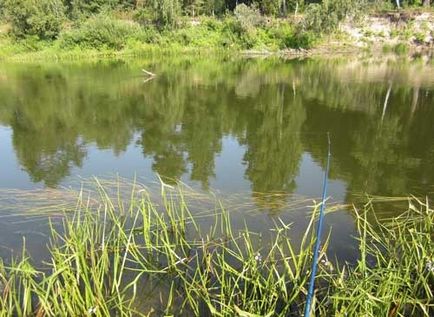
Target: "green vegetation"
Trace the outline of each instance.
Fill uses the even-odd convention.
[[[25,252],[10,264],[0,263],[0,312],[2,316],[64,316],[71,315],[94,316],[144,316],[155,315],[276,316],[300,315],[303,309],[314,238],[313,229],[318,206],[316,206],[300,245],[295,245],[289,237],[291,226],[278,221],[267,237],[247,230],[233,231],[230,213],[217,203],[214,211],[193,213],[189,206],[191,200],[180,188],[174,189],[162,184],[160,199],[152,200],[145,189],[137,185],[132,191],[130,201],[114,198],[101,185],[97,187],[99,196],[86,197],[81,193],[74,214],[65,214],[62,229],[52,227],[49,262],[38,269]],[[416,316],[431,316],[434,311],[433,289],[434,285],[434,211],[425,203],[411,197],[408,211],[398,217],[382,222],[375,221],[371,202],[354,212],[358,230],[359,258],[353,265],[330,261],[327,256],[327,241],[323,241],[314,310],[318,316]]]
[[[93,49],[92,48],[100,49],[105,48],[119,50],[123,48],[126,44],[125,38],[129,41],[146,41],[145,33],[138,24],[130,23],[126,21],[112,19],[103,15],[98,15],[98,16],[90,18],[78,27],[62,34],[59,43],[60,47],[66,49],[77,47]]]
[[[42,40],[51,40],[57,37],[61,29],[62,23],[65,17],[64,15],[63,4],[61,0],[7,0],[4,2],[5,14],[12,27],[11,32],[17,38],[21,38],[29,36],[35,36]]]
[[[35,51],[47,51],[53,54],[73,50],[77,52],[81,50],[142,51],[151,46],[166,48],[195,48],[232,49],[241,50],[250,49],[275,51],[290,48],[310,48],[321,40],[322,36],[335,32],[342,21],[360,19],[366,12],[391,5],[388,1],[326,0],[320,2],[301,0],[255,0],[241,3],[231,0],[155,0],[149,1],[113,0],[3,0],[0,3],[0,17],[6,31],[0,33],[1,50],[0,55],[7,56]],[[400,6],[422,6],[418,1],[398,2]],[[424,1],[424,5],[429,5],[431,1]]]

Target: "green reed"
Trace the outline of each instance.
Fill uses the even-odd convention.
[[[298,246],[290,239],[291,226],[279,220],[271,232],[273,237],[271,241],[247,229],[235,230],[231,222],[230,212],[217,202],[214,211],[198,214],[191,211],[186,194],[182,190],[163,185],[158,205],[144,189],[133,187],[129,200],[124,201],[121,194],[113,195],[97,182],[98,197],[87,197],[81,192],[73,213],[65,213],[62,228],[51,225],[50,260],[38,269],[25,251],[9,265],[0,262],[0,316],[147,316],[151,315],[222,316],[299,316],[304,306],[314,237],[313,230],[319,205],[315,206],[304,236]],[[329,262],[326,255],[329,239],[323,240],[314,309],[317,316],[431,316],[434,312],[434,212],[427,203],[411,197],[408,210],[400,216],[386,221],[377,221],[370,202],[361,210],[355,209],[360,253],[358,262],[353,265]]]

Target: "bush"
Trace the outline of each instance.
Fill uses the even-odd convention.
[[[254,7],[249,7],[244,4],[240,4],[234,9],[234,16],[228,15],[224,18],[221,30],[224,38],[221,42],[221,46],[227,47],[230,46],[234,46],[243,49],[250,49],[254,47],[260,46],[262,41],[261,37],[263,32],[260,28],[264,23],[264,19],[259,10]],[[211,29],[213,26],[211,22],[208,23]]]
[[[254,7],[248,7],[248,6],[244,4],[239,4],[241,5],[237,5],[234,11],[234,14],[236,18],[242,29],[243,29],[248,32],[261,25],[263,25],[264,21],[264,17],[260,14],[259,10]]]
[[[305,31],[296,34],[290,43],[290,47],[299,48],[303,48],[307,49],[308,48],[312,48],[314,45],[318,40],[318,35],[311,31]]]
[[[13,35],[18,38],[23,38],[27,36],[36,36],[41,39],[53,39],[57,37],[61,29],[64,18],[65,8],[61,0],[5,0],[4,5],[6,18],[11,23]]]
[[[2,0],[0,0],[0,20],[4,19],[3,18],[4,12],[4,1]]]
[[[181,3],[177,0],[153,0],[153,10],[152,10],[154,18],[153,19],[154,23],[158,25],[161,28],[173,28],[177,26],[179,18],[181,11]]]
[[[253,29],[249,32],[244,29],[239,22],[234,16],[229,16],[229,15],[224,18],[222,28],[222,33],[225,39],[221,42],[223,47],[233,47],[235,46],[239,48],[249,48],[250,44],[244,42],[249,42],[249,34],[255,33]]]
[[[305,14],[304,24],[304,28],[307,30],[313,31],[317,33],[327,33],[333,31],[337,27],[339,22],[336,16],[333,12],[329,12],[328,7],[324,4],[312,4],[307,7]]]
[[[365,1],[361,0],[325,0],[320,4],[316,3],[308,5],[305,11],[305,17],[303,24],[305,29],[311,31],[321,34],[322,33],[329,33],[337,29],[340,22],[348,18],[352,19],[356,17],[360,18],[366,5]]]
[[[271,23],[267,28],[263,28],[259,29],[260,40],[267,49],[283,49],[288,47],[286,44],[288,38],[293,37],[293,29],[289,23]]]
[[[403,43],[397,43],[399,44],[395,45],[393,49],[396,54],[401,55],[406,54],[409,50],[409,48],[407,44]]]
[[[120,49],[124,48],[128,40],[147,41],[147,35],[137,23],[114,19],[106,16],[99,15],[89,19],[78,28],[62,34],[60,39],[61,47],[71,47],[78,46],[86,48],[101,48]]]
[[[148,8],[143,8],[136,10],[133,15],[133,20],[143,26],[148,26],[153,24],[154,16],[153,12]]]
[[[205,26],[209,31],[218,31],[222,29],[222,24],[221,20],[216,20],[218,19],[207,17],[203,17],[201,20],[201,24]]]
[[[107,8],[113,8],[117,4],[118,0],[64,0],[67,6],[68,14],[73,18],[78,18],[83,16],[87,17],[93,14],[99,13],[102,9]]]
[[[280,13],[281,5],[280,1],[266,0],[261,0],[259,1],[255,1],[255,4],[257,4],[263,14],[269,16],[276,16]]]

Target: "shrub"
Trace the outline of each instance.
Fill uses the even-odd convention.
[[[154,15],[152,11],[148,8],[142,8],[135,11],[134,12],[133,16],[133,20],[143,26],[153,25]]]
[[[181,10],[181,3],[177,0],[153,0],[153,18],[154,22],[161,28],[173,28],[177,26]]]
[[[290,42],[290,47],[299,48],[309,48],[313,47],[316,42],[318,41],[318,35],[311,31],[305,31],[303,32],[298,33],[292,38],[292,42]]]
[[[244,33],[245,31],[235,17],[228,15],[223,20],[223,31],[228,37],[237,36],[238,36]]]
[[[243,42],[242,38],[247,37],[247,33],[242,27],[238,20],[233,16],[228,15],[224,18],[222,28],[222,32],[224,39],[221,45],[224,47],[244,47],[241,42]]]
[[[366,4],[365,1],[353,0],[325,0],[320,4],[316,3],[308,5],[305,11],[305,17],[303,24],[305,29],[321,34],[322,33],[329,33],[337,29],[340,22],[348,18],[354,19],[355,17],[360,18],[363,14],[363,10]]]
[[[422,32],[417,32],[414,34],[414,38],[415,42],[420,44],[425,42],[426,34]]]
[[[310,2],[303,0],[287,0],[283,1],[269,0],[252,0],[248,3],[252,3],[257,6],[264,15],[271,16],[286,16],[289,12],[302,11],[305,4]],[[316,2],[314,1],[309,1],[311,2]]]
[[[233,16],[227,15],[224,19],[221,27],[221,31],[225,39],[221,40],[221,46],[227,47],[230,46],[235,46],[244,49],[248,49],[259,46],[262,42],[263,32],[259,27],[263,25],[265,21],[257,8],[253,7],[249,7],[244,4],[240,4],[235,8]],[[208,25],[211,29],[216,26],[209,21]]]
[[[201,19],[201,24],[205,26],[209,31],[216,31],[221,30],[222,26],[222,21],[214,18],[204,17]]]
[[[239,4],[241,5],[237,5],[234,11],[234,14],[236,18],[242,29],[243,29],[248,32],[261,25],[264,23],[264,20],[258,9],[254,7],[248,7],[248,6],[244,4]]]
[[[304,28],[318,33],[328,33],[332,31],[337,28],[339,21],[336,14],[333,12],[329,12],[329,8],[328,8],[327,4],[323,3],[324,4],[313,4],[308,6],[306,10],[304,22]]]
[[[5,0],[4,5],[6,18],[11,23],[13,35],[18,38],[22,38],[28,36],[36,36],[41,39],[53,39],[57,37],[60,31],[64,18],[65,8],[61,0]]]
[[[294,31],[292,27],[289,23],[281,23],[270,26],[268,29],[269,37],[276,43],[277,43],[278,48],[281,49],[293,47],[292,44],[294,36]]]
[[[257,2],[257,4],[261,11],[263,13],[266,15],[270,16],[270,15],[274,16],[279,14],[281,5],[280,6],[280,1],[266,0],[261,0],[259,1],[255,1],[255,5]]]
[[[389,52],[393,51],[393,47],[389,44],[384,44],[382,47],[383,54],[384,53],[391,53]]]
[[[403,43],[397,43],[399,44],[395,45],[393,49],[395,53],[399,55],[406,54],[409,50],[409,48],[407,44]]]
[[[17,51],[15,52],[20,53],[33,52],[40,51],[47,47],[49,43],[45,41],[41,41],[38,36],[28,36],[26,37],[17,41],[13,41],[13,48]]]
[[[102,9],[107,8],[113,8],[117,4],[118,0],[63,0],[66,4],[68,10],[68,14],[73,18],[78,18],[83,16],[87,17],[93,14],[99,13]]]
[[[319,37],[313,32],[295,26],[290,23],[286,22],[281,22],[271,26],[267,29],[273,41],[274,45],[280,49],[293,48],[311,48]],[[267,43],[269,47],[272,45]]]
[[[78,28],[64,33],[61,36],[60,42],[62,47],[71,47],[78,46],[86,48],[99,48],[122,49],[126,44],[128,40],[146,41],[146,34],[137,23],[114,19],[107,16],[99,15],[89,19]]]

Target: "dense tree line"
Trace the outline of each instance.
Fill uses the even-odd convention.
[[[12,24],[14,34],[18,37],[23,37],[29,35],[35,35],[42,39],[52,39],[57,37],[62,27],[69,21],[78,21],[103,12],[116,12],[118,16],[122,16],[132,18],[144,24],[152,24],[162,27],[175,26],[178,19],[182,17],[211,16],[220,17],[236,13],[239,6],[238,15],[249,23],[259,23],[260,16],[286,17],[290,14],[306,12],[312,16],[312,20],[317,26],[315,31],[327,29],[328,25],[317,20],[330,20],[332,25],[349,14],[359,14],[366,5],[387,8],[411,6],[432,6],[431,0],[314,0],[0,0],[0,13],[3,18]]]
[[[296,10],[301,10],[311,4],[315,4],[323,2],[337,2],[342,6],[354,2],[365,2],[372,5],[383,6],[431,6],[431,0],[363,0],[359,1],[345,0],[257,0],[0,0],[0,12],[4,11],[4,7],[21,7],[22,9],[31,7],[40,8],[52,6],[62,10],[62,14],[66,13],[70,18],[76,18],[82,15],[94,14],[106,9],[135,10],[145,9],[154,10],[161,8],[168,9],[177,7],[180,11],[177,13],[181,14],[194,16],[199,15],[219,15],[224,14],[235,9],[237,5],[242,4],[259,8],[261,12],[266,15],[284,15]]]

